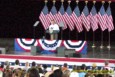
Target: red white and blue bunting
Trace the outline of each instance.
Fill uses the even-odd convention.
[[[55,51],[57,47],[59,47],[63,46],[68,49],[74,49],[77,51],[75,52],[87,53],[87,43],[88,42],[84,41],[79,40],[81,41],[71,40],[53,40],[39,39],[28,39],[20,38],[16,38],[15,41],[15,51],[30,51],[31,50],[31,46],[38,46],[42,48],[44,50]]]
[[[39,43],[42,48],[42,49],[47,50],[52,50],[52,51],[56,50],[56,48],[61,46],[62,40],[49,40],[39,39]]]
[[[68,49],[74,49],[79,52],[80,51],[83,49],[86,43],[86,41],[77,41],[65,40],[63,44],[64,44],[64,46]]]
[[[37,46],[38,44],[38,42],[34,39],[27,39],[21,38],[23,39],[20,38],[14,39],[16,40],[15,43],[16,46],[16,42],[22,49],[27,50],[31,50],[31,46]]]

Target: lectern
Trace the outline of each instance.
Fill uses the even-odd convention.
[[[49,30],[45,30],[47,31],[45,32],[50,34],[50,39],[53,40],[57,40],[58,38],[58,36],[59,30],[55,30],[51,29]]]

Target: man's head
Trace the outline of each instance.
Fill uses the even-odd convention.
[[[85,70],[86,69],[86,65],[84,64],[81,65],[81,70]]]
[[[93,63],[92,66],[94,68],[98,67],[97,66],[96,63]]]
[[[34,62],[32,62],[32,67],[35,67],[36,65],[36,63]]]
[[[18,59],[16,60],[15,61],[16,66],[17,65],[21,64],[20,63]]]
[[[53,20],[51,20],[51,24],[55,24],[55,21]]]
[[[73,67],[73,70],[77,70],[77,66],[75,64]]]
[[[63,66],[66,67],[69,65],[66,63],[65,62]]]
[[[29,62],[27,62],[26,61],[25,66],[29,66]]]
[[[36,68],[31,68],[28,73],[28,77],[40,77],[39,72]]]

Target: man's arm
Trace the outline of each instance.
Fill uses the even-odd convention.
[[[59,30],[59,25],[57,24],[55,24],[56,30]]]

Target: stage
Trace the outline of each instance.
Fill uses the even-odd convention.
[[[9,54],[11,55],[6,54],[8,55],[2,54],[0,56],[0,64],[4,63],[5,61],[9,61],[12,68],[13,66],[15,61],[17,58],[20,62],[20,67],[23,68],[24,67],[26,62],[29,62],[31,66],[31,64],[34,60],[37,64],[47,64],[49,68],[51,65],[64,65],[62,64],[67,63],[70,69],[72,68],[72,65],[76,65],[79,66],[83,64],[86,64],[86,67],[87,65],[90,69],[90,65],[91,67],[93,63],[96,63],[97,66],[101,68],[103,65],[104,67],[104,64],[105,60],[108,60],[110,64],[108,65],[114,68],[115,66],[115,60],[114,59],[101,59],[95,58],[97,59],[93,58],[92,59],[90,58],[78,58],[64,57],[58,57],[51,55],[35,55],[37,56],[29,55],[25,54],[27,55],[20,55],[22,54],[18,55],[20,54],[16,55],[13,55]]]

